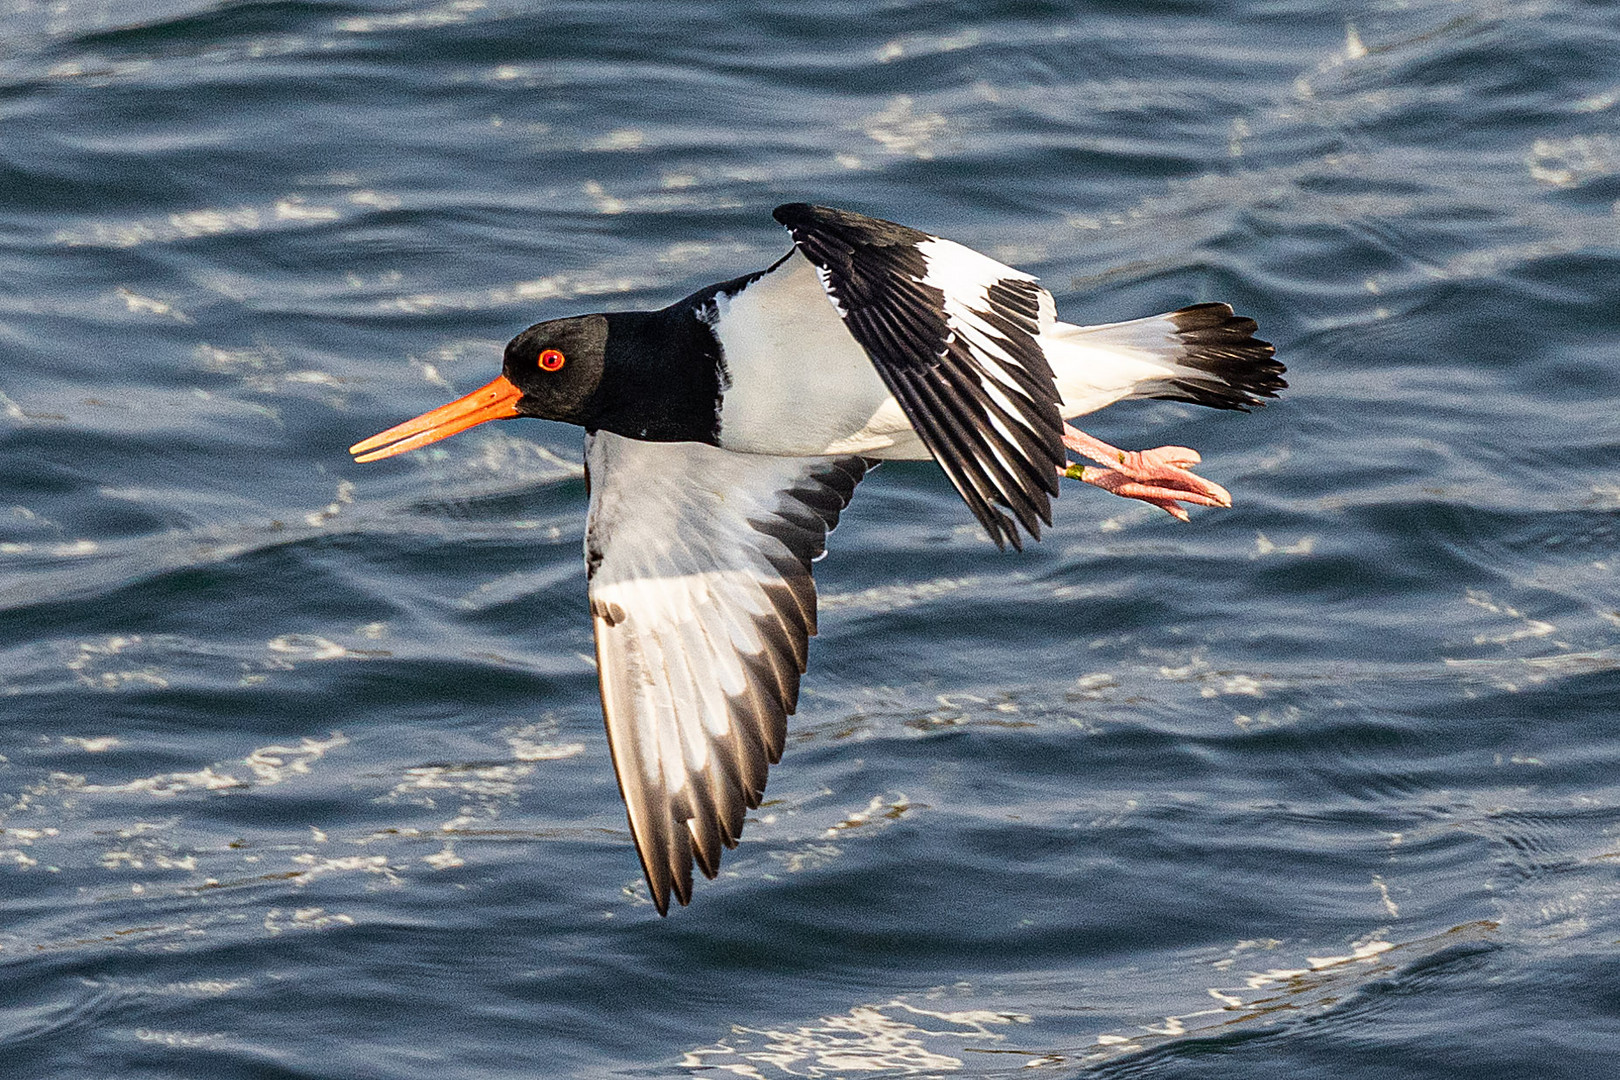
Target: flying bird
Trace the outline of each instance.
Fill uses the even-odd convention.
[[[1032,277],[951,241],[906,226],[829,207],[793,203],[773,211],[792,236],[792,249],[766,269],[708,287],[661,310],[589,314],[541,322],[521,332],[505,348],[502,375],[473,393],[358,443],[350,451],[363,463],[416,449],[486,421],[531,416],[582,425],[589,500],[584,548],[605,725],[630,828],[656,909],[690,902],[694,863],[711,879],[763,795],[768,767],[779,761],[817,619],[811,567],[861,479],[880,460],[933,458],[998,547],[1038,538],[1065,475],[1187,518],[1183,505],[1231,506],[1226,489],[1189,471],[1201,457],[1183,446],[1125,452],[1065,422],[1126,398],[1159,398],[1246,411],[1287,387],[1272,345],[1255,337],[1256,324],[1222,303],[1201,303],[1147,318],[1087,327],[1057,321],[1053,296]],[[1070,464],[1069,449],[1095,464]]]

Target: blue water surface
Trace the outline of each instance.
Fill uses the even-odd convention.
[[[0,1074],[52,1078],[1014,1077],[1606,1077],[1620,1054],[1620,28],[1613,6],[1572,0],[1226,4],[518,2],[514,0],[0,0]],[[863,485],[820,566],[822,623],[784,760],[719,878],[660,920],[641,881],[602,733],[580,553],[585,497],[578,430],[537,422],[491,425],[383,464],[353,465],[346,446],[491,379],[504,341],[534,320],[655,305],[768,264],[788,248],[770,208],[794,199],[830,203],[928,228],[1041,276],[1070,322],[1106,322],[1219,299],[1256,318],[1291,370],[1283,399],[1248,417],[1173,403],[1123,403],[1088,424],[1122,446],[1193,445],[1237,505],[1179,524],[1153,508],[1070,484],[1044,543],[999,554],[932,464],[887,465]]]

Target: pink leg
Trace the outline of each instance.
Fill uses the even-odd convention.
[[[1065,423],[1063,441],[1066,447],[1099,463],[1104,467],[1070,465],[1063,475],[1084,481],[1123,497],[1138,499],[1159,507],[1182,521],[1190,520],[1180,504],[1230,507],[1231,495],[1220,485],[1193,474],[1188,468],[1202,460],[1196,451],[1186,447],[1166,446],[1143,451],[1122,451]]]

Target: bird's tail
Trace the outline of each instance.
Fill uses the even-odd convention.
[[[1065,419],[1080,415],[1125,398],[1151,398],[1183,401],[1216,408],[1245,410],[1260,405],[1286,387],[1284,365],[1276,360],[1273,345],[1254,336],[1257,326],[1252,319],[1236,316],[1226,303],[1204,303],[1141,319],[1091,326],[1055,323],[1042,332],[1041,341],[1062,395]]]

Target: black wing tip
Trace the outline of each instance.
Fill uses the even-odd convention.
[[[1010,546],[1015,552],[1022,552],[1024,538],[1019,527],[1020,523],[1028,530],[1030,538],[1038,542],[1040,538],[1039,522],[1024,522],[1005,513],[999,504],[993,504],[979,497],[970,498],[968,492],[958,488],[958,490],[989,538],[1002,553]],[[947,473],[948,478],[955,480]]]
[[[681,907],[689,906],[693,896],[692,870],[694,865],[711,881],[719,875],[719,854],[696,842],[687,819],[670,821],[669,847],[661,853],[667,856],[667,864],[658,862],[656,855],[650,859],[637,838],[636,846],[652,903],[660,917],[668,917],[672,899]],[[707,820],[708,827],[718,834],[723,829],[717,814]],[[717,838],[727,849],[736,847],[736,841],[722,835]]]
[[[775,220],[786,227],[791,228],[808,220],[812,220],[818,207],[812,204],[801,202],[780,204],[773,210],[772,215]]]
[[[942,396],[930,380],[898,373],[888,384],[909,416],[916,414],[913,425],[922,441],[999,550],[1023,550],[1020,527],[1038,542],[1041,524],[1052,525],[1051,499],[1059,493],[1058,477],[1065,460],[1061,437],[1062,423],[1055,401],[1047,404],[1048,417],[1040,418],[1047,431],[1029,430],[1027,444],[1020,446],[1002,436],[988,423],[979,423],[956,407],[959,400],[975,401],[986,415],[999,414],[1016,429],[1016,421],[953,368],[960,358],[948,353],[939,366],[956,398]]]
[[[1165,316],[1173,325],[1184,350],[1174,359],[1177,366],[1186,370],[1182,376],[1168,380],[1165,392],[1152,396],[1229,410],[1248,411],[1278,397],[1289,385],[1282,377],[1287,367],[1275,358],[1274,344],[1254,336],[1259,326],[1253,319],[1236,315],[1232,307],[1222,301],[1188,305]]]
[[[933,238],[929,234],[899,223],[829,206],[800,202],[782,204],[775,208],[772,215],[775,220],[794,232],[796,241],[801,239],[800,233],[808,229],[837,235],[841,240],[881,247],[899,244],[916,244]]]
[[[683,895],[667,888],[662,895],[654,894],[652,898],[656,912],[662,918],[667,918],[670,912],[672,897],[680,907],[688,907],[691,901],[690,891]]]
[[[792,202],[779,205],[772,212],[773,218],[781,224],[790,228],[804,225],[821,223],[846,224],[865,221],[888,223],[851,211],[829,206],[804,202]]]
[[[636,846],[641,863],[650,898],[657,913],[662,917],[667,917],[669,911],[672,892],[673,876],[667,867],[655,867],[637,841]],[[637,835],[632,826],[632,838]],[[679,901],[683,906],[687,901],[683,899]]]

